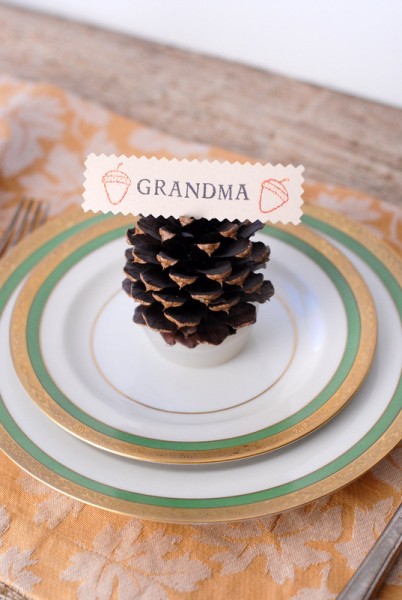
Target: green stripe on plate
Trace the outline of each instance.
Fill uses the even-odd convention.
[[[303,489],[335,473],[355,460],[377,440],[387,429],[399,413],[398,402],[395,402],[396,397],[402,393],[402,384],[400,383],[392,401],[384,415],[370,431],[354,446],[350,450],[320,469],[296,480],[273,488],[251,493],[223,498],[192,499],[169,498],[147,495],[120,489],[94,481],[71,470],[58,462],[38,448],[19,428],[13,420],[2,402],[0,404],[0,419],[7,430],[20,446],[39,462],[52,471],[64,478],[93,491],[115,498],[135,503],[174,508],[219,508],[245,505],[275,498]]]
[[[110,217],[110,215],[105,215],[101,214],[87,221],[80,222],[79,224],[75,225],[59,234],[54,238],[49,240],[34,252],[21,264],[15,269],[1,288],[0,299],[0,316],[3,311],[6,304],[10,296],[26,275],[57,245],[59,245],[81,231]]]
[[[238,506],[282,496],[304,488],[328,477],[350,464],[371,447],[386,431],[399,413],[402,395],[402,381],[400,381],[388,406],[378,421],[364,437],[345,453],[325,466],[305,476],[281,486],[243,495],[224,498],[196,499],[160,498],[117,489],[100,483],[80,475],[56,461],[35,445],[16,424],[7,410],[2,399],[0,397],[0,417],[4,427],[21,448],[45,467],[68,480],[90,490],[99,492],[113,498],[127,500],[134,503],[180,508],[208,508]],[[342,232],[317,219],[304,218],[306,223],[336,239],[355,252],[374,270],[384,283],[397,307],[402,319],[401,292],[399,284],[388,270],[371,252]],[[4,286],[0,291],[0,306],[4,307],[15,288],[23,277],[13,279],[13,286],[8,286],[6,293]],[[31,257],[31,266],[37,263],[43,256],[39,249]],[[60,235],[45,244],[48,249],[57,245]],[[26,273],[26,269],[20,271]]]
[[[373,269],[387,288],[391,295],[400,315],[402,316],[402,296],[401,289],[397,281],[389,270],[384,268],[383,263],[373,254],[356,240],[350,237],[345,233],[328,223],[321,221],[316,218],[307,215],[303,215],[302,219],[303,223],[319,231],[332,237],[350,249],[356,254]]]
[[[347,376],[357,356],[361,332],[361,321],[356,301],[352,290],[339,270],[323,255],[307,243],[286,232],[269,227],[264,228],[265,233],[295,247],[318,264],[333,282],[341,297],[345,308],[348,334],[345,351],[334,375],[321,392],[304,407],[289,417],[273,425],[251,433],[226,439],[197,442],[169,441],[145,437],[125,432],[112,427],[85,413],[58,388],[48,372],[42,356],[40,344],[40,323],[47,300],[55,287],[70,269],[95,250],[114,240],[125,236],[126,228],[119,227],[83,244],[59,264],[43,283],[32,302],[28,318],[26,336],[28,352],[32,366],[41,385],[55,402],[67,413],[82,424],[108,437],[140,446],[175,451],[199,451],[212,450],[247,444],[279,433],[301,422],[330,400]]]

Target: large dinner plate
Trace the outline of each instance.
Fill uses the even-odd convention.
[[[106,450],[147,460],[188,463],[220,461],[260,454],[301,438],[326,422],[344,406],[361,383],[369,368],[375,348],[377,326],[374,306],[369,290],[353,266],[339,251],[303,226],[280,228],[266,227],[261,238],[270,245],[273,257],[267,270],[278,291],[272,301],[261,307],[248,344],[238,356],[224,364],[207,369],[191,368],[175,365],[159,354],[150,343],[142,327],[132,325],[133,303],[121,289],[127,219],[113,217],[106,220],[92,217],[85,229],[60,246],[56,238],[51,253],[33,273],[19,295],[12,318],[11,335],[14,364],[21,381],[34,401],[57,423],[75,435]]]
[[[2,366],[0,416],[2,424],[1,443],[6,453],[24,469],[59,490],[82,500],[109,509],[161,521],[200,522],[240,519],[270,514],[301,505],[340,488],[363,473],[381,459],[400,440],[402,427],[401,406],[400,356],[402,352],[401,297],[402,268],[399,259],[384,245],[360,227],[321,210],[306,207],[305,223],[333,239],[356,266],[372,291],[378,315],[378,342],[372,366],[364,382],[347,406],[325,425],[301,440],[270,453],[237,461],[200,465],[176,465],[149,463],[108,453],[74,437],[52,422],[32,400],[18,378],[13,367],[9,341],[10,319],[21,281],[34,265],[52,249],[53,239],[49,239],[49,230],[44,230],[8,258],[2,271],[0,306],[4,309],[0,325],[0,362]],[[64,238],[71,236],[71,227],[85,229],[85,220],[78,224],[64,217]]]

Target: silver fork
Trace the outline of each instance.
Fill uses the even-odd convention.
[[[402,505],[400,505],[390,522],[352,578],[336,600],[369,600],[375,597],[385,580],[386,576],[401,553],[402,543]]]
[[[40,201],[33,200],[35,199],[23,197],[17,207],[7,227],[0,238],[0,258],[6,253],[8,249],[16,244],[26,235],[30,233],[45,222],[48,215],[49,205]]]

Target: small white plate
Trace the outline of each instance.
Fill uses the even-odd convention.
[[[149,341],[142,327],[132,324],[133,302],[121,290],[124,237],[120,222],[114,218],[101,224],[102,236],[96,226],[88,227],[86,236],[74,236],[34,272],[19,295],[12,323],[14,362],[21,381],[41,408],[62,426],[78,436],[107,450],[147,460],[170,462],[205,462],[227,460],[265,452],[300,438],[324,423],[343,407],[360,384],[368,369],[375,349],[376,329],[375,309],[367,288],[349,261],[336,250],[304,227],[267,228],[261,238],[270,245],[273,257],[267,272],[277,291],[276,297],[261,307],[248,344],[239,355],[224,364],[203,370],[175,365],[160,355]]]

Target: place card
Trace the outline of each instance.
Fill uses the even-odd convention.
[[[84,201],[82,207],[86,211],[131,215],[174,217],[186,216],[196,218],[263,221],[299,224],[302,214],[303,166],[239,163],[212,161],[184,160],[130,156],[100,155],[90,154],[86,161]]]

